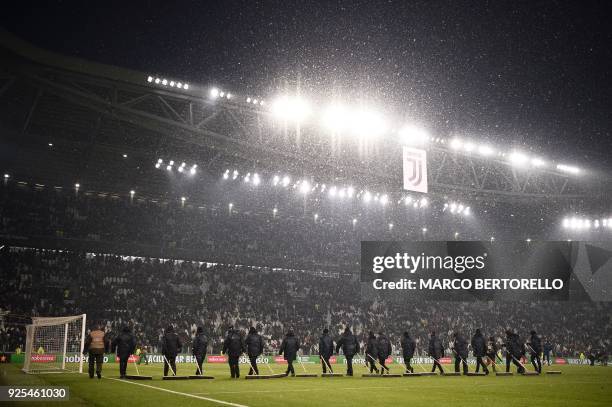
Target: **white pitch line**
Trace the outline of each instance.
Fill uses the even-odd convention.
[[[111,378],[105,377],[109,380],[113,380],[124,383],[150,388],[170,393],[184,396],[203,400],[225,405],[236,407],[248,407],[248,406],[240,404],[233,403],[221,400],[205,397],[192,393],[185,393],[167,389],[160,387],[148,385],[120,379],[115,378]]]

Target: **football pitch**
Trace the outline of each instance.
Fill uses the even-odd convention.
[[[68,386],[71,400],[59,402],[13,402],[15,406],[59,404],[65,406],[139,406],[156,407],[180,405],[185,406],[352,406],[362,405],[383,406],[535,406],[612,406],[612,368],[597,366],[554,366],[549,369],[562,371],[561,375],[497,377],[493,374],[480,377],[417,377],[361,378],[366,371],[362,365],[355,366],[355,377],[305,378],[285,378],[261,380],[229,379],[229,366],[218,364],[205,365],[205,373],[214,376],[215,380],[161,380],[162,364],[140,365],[140,374],[153,376],[153,380],[139,381],[118,379],[118,364],[105,364],[102,379],[91,379],[85,374],[70,373],[60,374],[27,375],[21,372],[19,364],[0,365],[0,384],[18,386]],[[178,365],[178,375],[194,374],[191,366]],[[321,374],[319,366],[304,366],[309,373]],[[403,373],[399,365],[393,365],[391,373]],[[281,366],[273,364],[274,373],[282,373]],[[127,374],[136,374],[134,366],[130,363]],[[248,368],[241,364],[241,376],[248,372]],[[269,373],[264,365],[260,367],[261,374]],[[338,366],[335,371],[344,373],[343,366]],[[295,373],[303,373],[302,368],[298,365]],[[423,371],[415,365],[415,372]],[[444,367],[449,371],[453,368],[448,365]]]

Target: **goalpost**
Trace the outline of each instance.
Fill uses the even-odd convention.
[[[40,373],[83,372],[83,357],[82,353],[84,348],[86,323],[86,314],[73,316],[59,317],[32,317],[32,324],[27,325],[25,357],[23,368],[24,373]],[[71,361],[66,362],[71,355]]]

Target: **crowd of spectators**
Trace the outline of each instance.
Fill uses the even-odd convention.
[[[140,344],[147,344],[157,351],[163,327],[173,324],[185,343],[190,344],[198,326],[202,326],[209,339],[209,352],[219,353],[225,333],[231,325],[245,331],[251,326],[257,327],[265,338],[267,352],[277,350],[285,333],[291,328],[302,341],[304,354],[316,352],[320,333],[326,326],[335,337],[348,325],[363,341],[368,331],[385,332],[396,346],[403,331],[408,330],[417,341],[417,352],[423,353],[429,332],[435,330],[447,345],[455,329],[471,336],[477,328],[502,340],[505,329],[512,328],[525,337],[532,328],[553,344],[555,355],[576,355],[596,349],[609,349],[612,336],[612,304],[588,302],[473,302],[417,301],[402,297],[393,299],[361,295],[360,281],[353,276],[326,274],[312,270],[295,270],[201,262],[169,260],[65,251],[20,248],[7,246],[0,250],[0,307],[10,318],[5,316],[0,337],[3,348],[23,346],[23,324],[10,324],[27,316],[56,316],[86,313],[89,321],[101,321],[111,336],[125,326],[132,328]]]

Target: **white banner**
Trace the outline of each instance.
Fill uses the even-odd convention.
[[[425,150],[403,146],[403,175],[404,189],[410,191],[426,193],[428,192],[427,174],[427,158]]]

